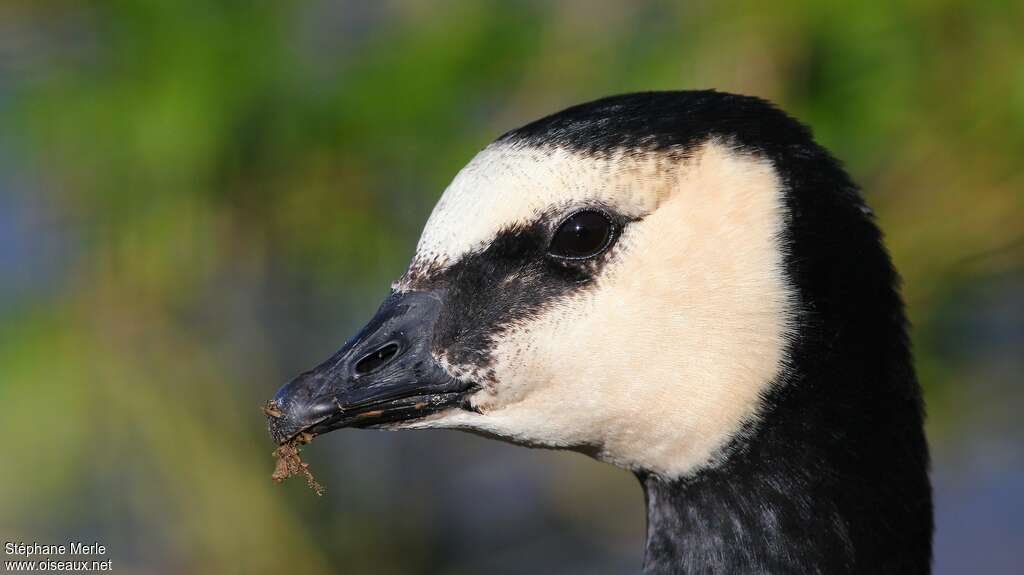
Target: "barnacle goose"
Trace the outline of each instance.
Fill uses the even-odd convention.
[[[648,518],[644,573],[928,573],[933,522],[921,393],[913,371],[898,280],[868,206],[838,162],[813,140],[808,129],[764,100],[712,91],[680,91],[621,95],[578,105],[506,133],[479,153],[455,178],[431,213],[409,268],[368,324],[328,360],[282,387],[273,400],[279,413],[268,422],[278,444],[344,427],[462,429],[528,446],[576,450],[635,473],[644,489]]]

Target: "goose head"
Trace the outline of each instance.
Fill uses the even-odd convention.
[[[371,321],[327,361],[283,386],[273,398],[281,416],[269,418],[272,437],[281,444],[302,432],[318,435],[343,427],[460,429],[527,446],[575,450],[633,472],[644,481],[649,506],[686,507],[671,496],[711,480],[698,496],[734,485],[735,497],[718,503],[718,510],[766,504],[742,499],[760,485],[791,492],[792,500],[778,504],[798,515],[812,497],[836,497],[846,486],[867,484],[882,467],[906,481],[881,493],[911,497],[906,516],[922,517],[908,530],[930,534],[930,500],[927,496],[927,452],[921,433],[920,395],[911,370],[896,279],[869,210],[845,173],[804,127],[763,100],[708,91],[635,94],[609,98],[571,108],[505,134],[481,151],[453,180],[430,215],[410,265]],[[861,524],[838,503],[823,508],[838,531],[829,541],[842,561],[852,561]],[[839,497],[879,490],[856,488]]]

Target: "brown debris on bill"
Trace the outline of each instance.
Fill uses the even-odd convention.
[[[273,482],[280,483],[292,476],[303,475],[309,487],[319,496],[323,495],[324,489],[315,478],[309,469],[309,465],[301,460],[298,445],[305,442],[298,438],[280,446],[272,453],[277,461],[272,476]]]
[[[278,407],[275,401],[271,400],[268,403],[261,407],[261,409],[266,416],[270,417],[279,418],[283,416],[283,414]]]
[[[309,469],[309,465],[301,460],[299,446],[310,443],[314,437],[311,433],[303,432],[275,449],[272,454],[276,461],[275,468],[271,478],[276,483],[280,483],[293,476],[300,475],[305,477],[308,486],[319,496],[323,495],[324,489],[315,478]],[[282,415],[276,404],[272,401],[261,408],[268,417],[281,417]]]

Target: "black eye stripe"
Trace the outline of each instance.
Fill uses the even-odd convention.
[[[467,253],[451,264],[432,268],[428,262],[414,263],[410,273],[410,290],[442,290],[445,294],[445,303],[436,326],[432,342],[433,352],[453,365],[486,369],[492,361],[493,348],[497,336],[514,325],[537,315],[549,306],[570,294],[591,288],[609,259],[597,256],[608,251],[629,224],[643,218],[624,216],[605,206],[590,206],[568,211],[566,206],[556,206],[527,223],[522,223],[500,230],[485,248]],[[549,253],[556,232],[568,221],[583,212],[597,214],[610,228],[610,234],[599,247],[598,253],[587,257],[563,257]]]

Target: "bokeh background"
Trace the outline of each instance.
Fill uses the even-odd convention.
[[[4,0],[0,5],[0,438],[0,539],[20,541],[97,540],[108,546],[117,573],[628,573],[639,567],[644,523],[641,491],[632,476],[577,455],[521,449],[452,432],[340,431],[304,452],[329,491],[319,499],[299,481],[273,486],[271,448],[258,407],[283,381],[328,356],[368,317],[409,260],[422,224],[447,182],[474,153],[507,129],[578,102],[624,91],[710,87],[767,97],[813,126],[819,140],[842,158],[873,204],[905,283],[920,376],[927,393],[937,501],[936,573],[1020,573],[1024,533],[1024,239],[1024,5],[1018,1],[800,2],[588,2],[67,0]]]

